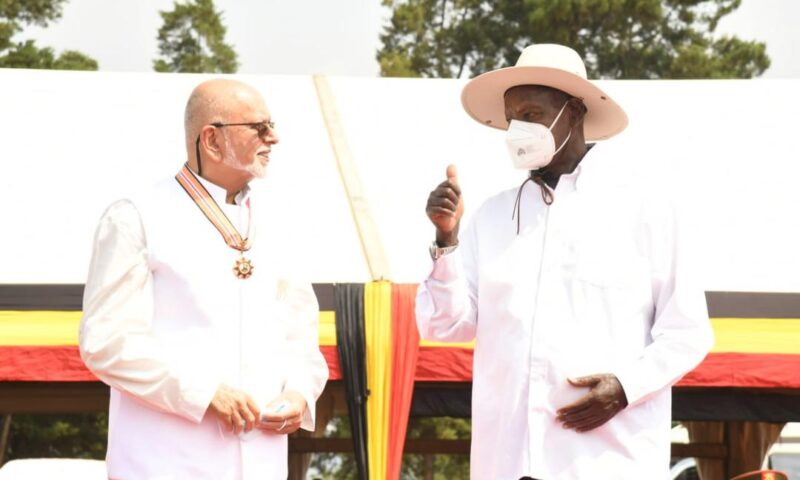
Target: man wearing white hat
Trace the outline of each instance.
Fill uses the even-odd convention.
[[[422,337],[434,340],[463,342],[475,339],[473,382],[471,477],[482,480],[533,478],[545,480],[667,478],[670,452],[671,385],[703,359],[713,343],[703,292],[694,285],[680,256],[672,210],[634,185],[625,185],[620,172],[608,172],[614,145],[585,143],[612,137],[627,127],[627,116],[618,104],[586,78],[585,66],[576,52],[564,46],[543,44],[526,47],[515,66],[492,71],[474,78],[463,88],[462,103],[468,114],[486,126],[507,130],[506,141],[514,166],[531,172],[523,185],[490,198],[475,212],[467,229],[458,233],[464,206],[454,165],[447,168],[447,179],[430,194],[426,212],[436,228],[436,240],[430,249],[434,264],[430,275],[418,290],[417,321]]]

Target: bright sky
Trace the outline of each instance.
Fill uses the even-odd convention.
[[[227,38],[239,55],[240,73],[305,74],[321,73],[333,75],[376,76],[379,70],[374,54],[380,46],[379,34],[389,15],[389,10],[381,6],[380,0],[216,0],[217,8],[223,11],[223,19],[228,29]],[[65,5],[63,18],[46,29],[30,28],[17,38],[35,38],[41,46],[53,46],[56,50],[77,49],[97,59],[103,71],[150,71],[157,52],[156,34],[162,22],[158,11],[171,9],[173,0],[71,0]],[[800,29],[795,25],[800,13],[800,0],[743,0],[741,8],[721,21],[718,32],[736,34],[739,38],[766,41],[772,64],[764,78],[800,78],[800,55],[796,55],[796,45],[800,44]]]

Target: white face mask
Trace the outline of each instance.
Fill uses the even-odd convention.
[[[516,120],[510,121],[506,136],[506,142],[508,150],[515,168],[526,170],[536,170],[546,166],[551,162],[554,155],[562,149],[571,136],[571,131],[557,150],[555,146],[555,141],[551,131],[553,127],[560,118],[567,104],[566,102],[549,128],[541,124]]]

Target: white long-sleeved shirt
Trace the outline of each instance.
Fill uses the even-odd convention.
[[[253,275],[245,280],[236,278],[232,269],[239,253],[227,246],[219,233],[174,179],[168,179],[149,191],[111,205],[99,222],[86,289],[80,333],[80,352],[88,368],[111,388],[107,465],[110,479],[192,479],[287,478],[287,436],[254,431],[241,437],[228,433],[207,409],[219,385],[223,383],[246,391],[262,409],[285,389],[300,392],[308,403],[302,427],[313,431],[315,403],[327,379],[327,366],[317,346],[318,304],[309,284],[292,282],[275,257],[285,253],[270,251],[269,236],[254,237],[253,246],[245,255],[255,266]],[[225,204],[225,190],[199,179],[243,236],[248,229],[247,190],[237,197],[235,205]]]
[[[538,185],[528,183],[522,193],[520,233],[511,217],[517,189],[500,193],[484,203],[459,237],[459,248],[437,260],[428,279],[419,286],[416,309],[418,326],[423,339],[460,342],[476,339],[473,374],[471,478],[480,480],[517,479],[525,475],[546,480],[582,480],[667,479],[670,450],[671,385],[703,359],[713,342],[703,291],[697,287],[688,262],[682,256],[673,210],[634,188],[622,184],[602,169],[613,150],[597,144],[572,174],[561,176],[551,206],[544,205]],[[556,419],[556,411],[586,394],[589,388],[572,387],[566,379],[597,373],[614,373],[623,386],[629,405],[603,426],[583,434],[565,429]]]

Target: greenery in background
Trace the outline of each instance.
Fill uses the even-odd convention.
[[[107,413],[91,413],[87,414],[13,415],[12,418],[8,446],[5,459],[10,460],[17,458],[78,458],[101,459],[105,458],[108,422]]]
[[[13,415],[8,447],[5,457],[6,461],[18,458],[82,458],[101,459],[105,458],[108,422],[107,412],[86,414]],[[435,455],[405,454],[403,460],[401,477],[410,480],[420,479],[447,480],[469,477],[469,459],[467,455]],[[410,418],[407,438],[470,439],[470,419],[440,417],[436,418]],[[329,453],[320,453],[312,456],[308,478],[315,480],[336,480],[357,478],[353,454]],[[324,437],[333,438],[351,438],[348,416],[337,416],[330,421]]]
[[[238,67],[237,56],[232,47],[225,42],[226,27],[223,25],[221,12],[216,11],[212,0],[193,0],[184,4],[176,2],[172,11],[159,11],[164,22],[158,33],[158,45],[160,57],[153,61],[154,70],[160,72],[211,73],[235,73]]]
[[[381,36],[382,47],[377,54],[383,76],[425,77],[468,77],[501,67],[514,65],[523,47],[536,43],[558,43],[571,46],[584,58],[590,78],[634,79],[681,78],[750,78],[761,75],[770,65],[765,43],[741,40],[734,36],[714,36],[719,20],[739,7],[742,0],[381,0],[393,13]]]
[[[317,453],[312,456],[307,477],[316,480],[328,480],[351,479],[357,478],[357,472],[354,455],[351,453],[346,454],[338,453]],[[335,416],[329,421],[325,432],[324,437],[329,438],[352,438],[348,416]]]
[[[98,70],[98,65],[95,60],[80,52],[71,50],[66,50],[57,55],[51,47],[38,47],[35,41],[31,40],[16,42],[12,38],[22,30],[23,25],[33,25],[44,27],[62,17],[62,7],[66,0],[0,0],[0,68],[22,68],[68,70]]]
[[[421,479],[446,480],[469,478],[469,455],[434,455],[406,454],[403,458],[401,478],[411,480]],[[417,439],[424,438],[434,438],[450,440],[469,439],[471,434],[471,424],[469,419],[446,417],[434,418],[410,418],[408,427],[407,438]],[[316,480],[356,479],[355,459],[352,454],[323,453],[314,455],[311,462],[308,478]],[[328,424],[325,436],[329,438],[350,438],[351,434],[348,417],[334,417]]]
[[[401,477],[409,479],[423,479],[442,480],[465,479],[469,478],[469,455],[437,455],[405,454],[403,460]],[[407,438],[435,438],[449,440],[467,440],[471,438],[471,421],[467,419],[448,417],[435,417],[433,418],[410,418],[408,427]]]

